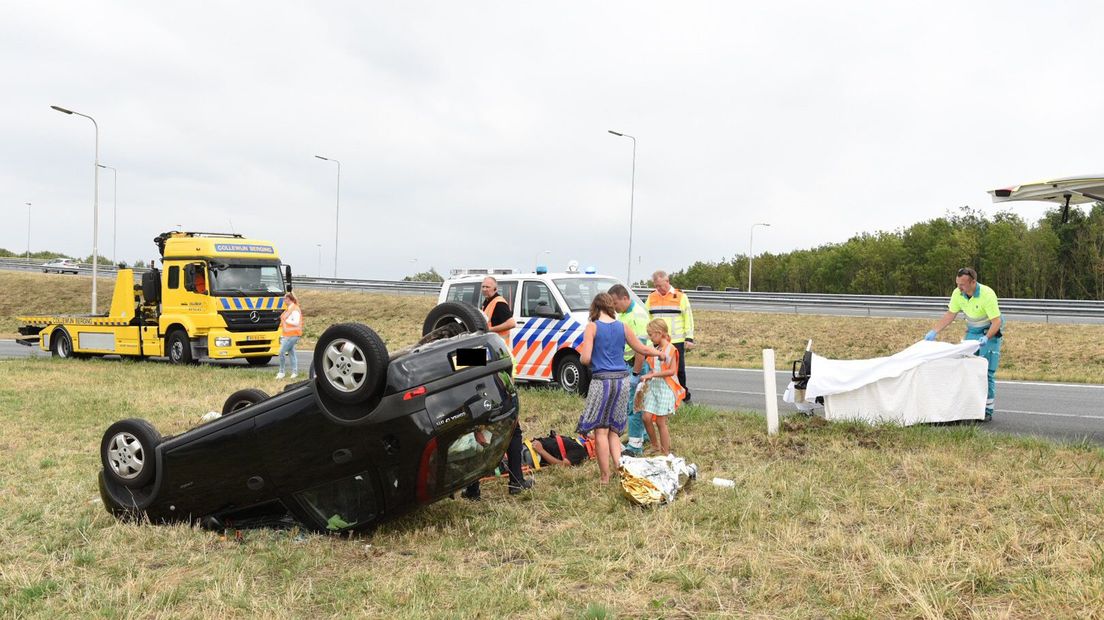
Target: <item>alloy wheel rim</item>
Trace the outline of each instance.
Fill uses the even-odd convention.
[[[136,436],[128,432],[120,432],[110,439],[108,450],[108,463],[117,477],[128,480],[134,479],[142,473],[145,459],[144,448]]]
[[[343,338],[334,340],[327,346],[323,356],[323,374],[334,388],[345,393],[355,392],[366,383],[368,372],[368,366],[364,352],[353,342]]]

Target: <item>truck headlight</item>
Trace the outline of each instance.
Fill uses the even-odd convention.
[[[215,340],[215,347],[229,347],[231,344],[231,338],[227,337],[217,337]]]

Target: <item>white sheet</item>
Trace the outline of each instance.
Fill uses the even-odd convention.
[[[947,422],[958,420],[978,420],[983,419],[987,387],[987,360],[976,356],[937,359],[924,362],[896,376],[883,378],[851,390],[824,396],[825,419],[835,421],[846,420],[873,423],[890,423],[908,426],[919,423]],[[819,371],[814,361],[813,376]]]
[[[934,360],[960,358],[974,355],[980,344],[976,341],[970,340],[955,344],[923,340],[891,356],[861,360],[833,360],[812,354],[811,374],[806,391],[806,400],[811,401],[818,397],[848,392],[886,378],[898,377],[907,371]]]

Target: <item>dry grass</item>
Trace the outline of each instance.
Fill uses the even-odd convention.
[[[799,358],[807,339],[813,338],[816,352],[835,359],[860,359],[892,354],[914,343],[930,328],[935,319],[907,319],[702,311],[695,312],[698,347],[686,357],[691,365],[752,368],[761,366],[762,348],[774,348],[780,363]],[[1073,325],[1011,322],[1007,328],[998,378],[1104,383],[1104,325]],[[311,347],[324,329],[335,322],[354,321],[366,323],[378,332],[392,351],[417,339],[424,316],[436,301],[433,297],[385,295],[354,292],[303,290],[299,292],[307,321],[301,347]],[[16,331],[15,315],[37,312],[87,312],[91,280],[69,276],[0,272],[0,318],[0,335],[12,338]],[[965,324],[960,320],[941,335],[947,341],[961,340]],[[113,283],[102,281],[100,287],[101,307],[108,307]]]
[[[1096,448],[990,436],[969,428],[874,428],[790,419],[779,438],[766,438],[761,417],[688,407],[672,419],[674,448],[701,467],[701,480],[671,506],[651,511],[633,508],[611,488],[598,487],[596,466],[541,471],[535,492],[510,498],[501,484],[487,484],[483,503],[446,500],[382,528],[371,538],[352,539],[267,530],[245,531],[240,542],[194,528],[123,524],[113,520],[99,503],[95,484],[100,434],[114,419],[147,417],[165,433],[183,432],[234,389],[256,386],[273,393],[279,387],[267,374],[250,368],[176,367],[161,363],[27,359],[0,363],[0,568],[0,615],[20,617],[127,616],[303,618],[312,616],[431,617],[978,617],[1104,617],[1104,452]],[[523,427],[531,434],[572,427],[583,401],[551,390],[527,389],[522,391]],[[737,480],[736,489],[719,489],[705,482],[716,475]]]

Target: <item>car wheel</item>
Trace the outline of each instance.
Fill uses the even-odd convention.
[[[50,349],[52,356],[65,359],[74,357],[73,350],[72,339],[65,328],[59,328],[52,334]]]
[[[468,304],[455,302],[444,302],[436,306],[428,313],[423,325],[423,336],[427,335],[432,331],[446,327],[458,325],[463,328],[463,332],[478,333],[487,331],[487,319],[479,310]]]
[[[581,363],[579,356],[573,352],[562,357],[555,367],[555,379],[562,389],[570,393],[576,393],[585,395],[589,386],[590,378],[589,369]]]
[[[225,402],[222,408],[222,415],[231,414],[268,399],[268,394],[261,390],[257,389],[248,388],[236,392],[230,395]]]
[[[115,482],[129,488],[140,488],[152,482],[155,471],[155,448],[161,443],[161,437],[157,430],[147,421],[140,419],[127,419],[115,423],[108,428],[101,441],[101,459],[105,475]]]
[[[331,325],[322,335],[315,349],[313,362],[320,387],[324,393],[341,403],[353,404],[367,401],[381,392],[386,376],[388,357],[385,345],[376,333],[365,325],[354,323]]]
[[[166,354],[172,364],[187,364],[193,362],[190,341],[185,331],[181,329],[176,329],[170,333],[168,337]]]
[[[246,358],[247,363],[251,366],[264,366],[268,364],[271,360],[273,356],[263,356],[261,357],[252,357]]]

